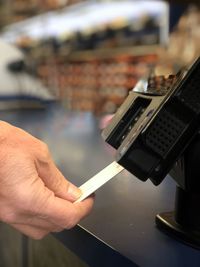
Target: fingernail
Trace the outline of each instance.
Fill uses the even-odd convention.
[[[68,195],[73,199],[71,200],[76,200],[80,197],[82,193],[80,189],[74,185],[72,184],[70,184],[68,190]]]

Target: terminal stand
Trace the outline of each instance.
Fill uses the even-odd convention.
[[[175,210],[172,212],[167,212],[161,213],[156,216],[156,223],[158,228],[177,239],[195,248],[200,249],[200,135],[199,133],[185,151],[182,157],[179,159],[170,173],[173,178],[177,183],[175,202]]]

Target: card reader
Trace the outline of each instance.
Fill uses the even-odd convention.
[[[122,166],[141,180],[145,181],[149,179],[156,185],[160,184],[184,151],[198,132],[200,127],[200,57],[190,67],[181,69],[176,75],[170,75],[169,77],[159,76],[151,77],[140,81],[130,93],[118,110],[108,126],[103,130],[102,135],[106,142],[116,149],[116,161]]]

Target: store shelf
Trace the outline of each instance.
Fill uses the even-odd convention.
[[[151,45],[147,46],[138,46],[120,47],[114,48],[100,49],[84,51],[79,51],[68,54],[70,55],[65,55],[65,53],[64,53],[60,55],[63,60],[67,59],[71,61],[76,61],[102,59],[106,59],[118,57],[121,57],[126,56],[124,57],[133,56],[144,56],[153,54],[157,54],[158,49],[160,49],[160,45]]]

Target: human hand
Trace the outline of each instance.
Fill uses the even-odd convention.
[[[0,221],[4,222],[9,224],[24,234],[35,239],[40,239],[51,232],[57,232],[74,227],[79,221],[89,213],[93,205],[93,197],[89,197],[84,202],[73,203],[81,194],[79,189],[64,178],[64,177],[54,164],[49,152],[47,145],[21,129],[15,127],[5,122],[0,121]]]

